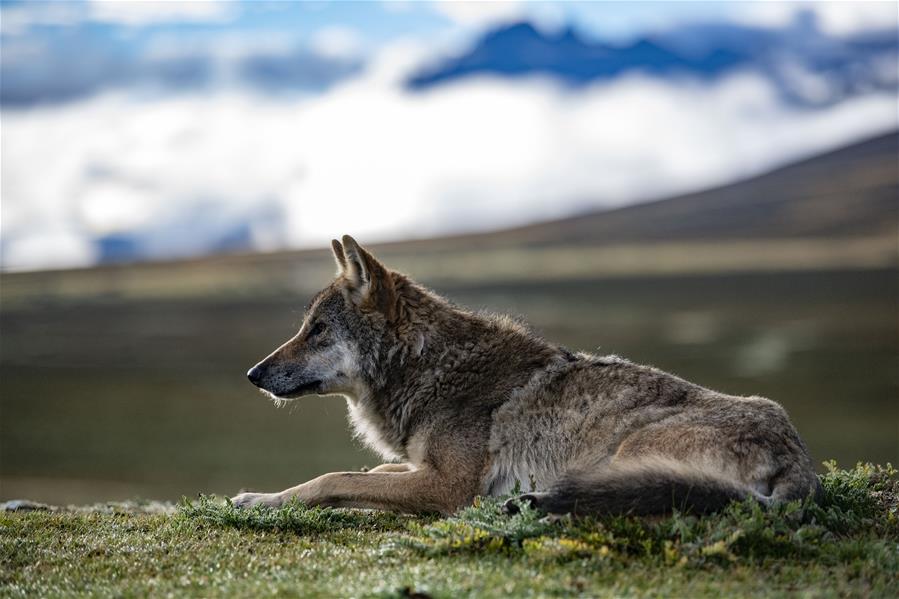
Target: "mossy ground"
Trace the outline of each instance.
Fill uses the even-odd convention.
[[[0,514],[0,596],[448,596],[766,596],[899,596],[899,482],[893,469],[862,464],[851,470],[832,469],[822,477],[826,497],[820,505],[792,504],[765,512],[750,503],[734,504],[718,515],[700,518],[680,514],[660,519],[613,518],[574,521],[566,518],[548,521],[527,508],[514,517],[501,514],[498,501],[485,499],[449,518],[400,516],[395,514],[314,508],[291,504],[279,510],[238,511],[224,501],[206,497],[181,503],[173,513],[161,513],[141,504],[43,512]]]

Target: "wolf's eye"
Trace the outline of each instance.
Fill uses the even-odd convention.
[[[318,335],[324,331],[326,327],[325,323],[319,321],[312,327],[308,335],[307,334],[307,339],[312,338]]]

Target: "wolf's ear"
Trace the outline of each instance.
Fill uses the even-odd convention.
[[[348,235],[343,235],[342,242],[344,262],[343,274],[346,278],[352,291],[361,299],[366,299],[373,293],[383,288],[388,282],[389,276],[385,267]]]
[[[338,269],[337,275],[339,276],[347,271],[347,263],[343,248],[338,240],[332,238],[331,244],[332,250]]]
[[[372,278],[372,271],[371,264],[369,260],[370,256],[350,235],[344,235],[342,239],[344,262],[344,268],[343,273],[352,287],[359,291],[366,291],[371,286]],[[371,262],[374,261],[372,257]]]
[[[342,274],[345,279],[351,299],[359,306],[380,311],[389,321],[395,318],[396,298],[393,278],[387,269],[375,258],[355,241],[352,237],[345,235],[342,239],[342,244],[337,245],[342,247],[341,255],[343,259],[337,258],[342,268]],[[335,257],[337,252],[335,246]]]

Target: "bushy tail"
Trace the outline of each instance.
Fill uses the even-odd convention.
[[[678,463],[645,462],[617,465],[590,472],[576,471],[568,473],[547,492],[524,495],[519,500],[528,502],[542,511],[554,514],[570,513],[577,515],[652,515],[670,513],[675,510],[697,514],[703,514],[720,510],[733,501],[742,501],[750,496],[766,504],[766,499],[744,485],[707,471]],[[508,511],[516,512],[513,499],[507,506]]]

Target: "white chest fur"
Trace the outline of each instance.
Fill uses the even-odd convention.
[[[364,444],[382,456],[385,460],[392,461],[400,460],[404,457],[388,442],[383,432],[384,423],[382,418],[375,412],[367,407],[364,403],[347,397],[347,403],[350,422],[357,437],[361,439]]]

